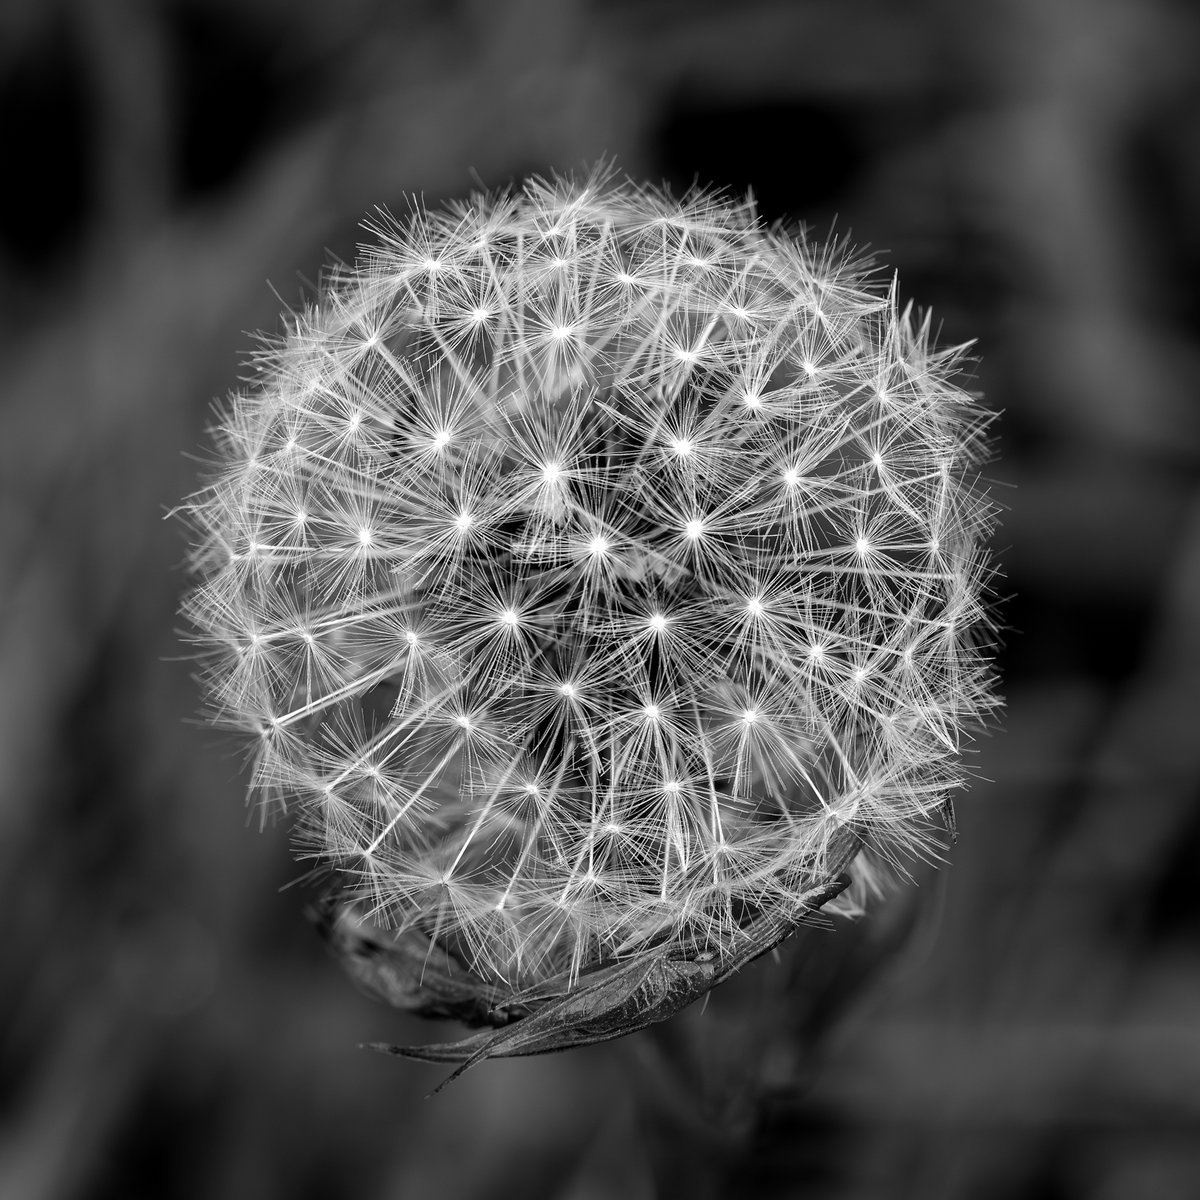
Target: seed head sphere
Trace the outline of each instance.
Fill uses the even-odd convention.
[[[185,607],[200,645],[204,686],[217,718],[252,735],[257,793],[295,813],[299,852],[332,870],[378,926],[434,938],[484,978],[521,988],[677,942],[727,949],[753,920],[795,915],[834,871],[850,871],[842,907],[858,906],[890,866],[933,850],[952,791],[962,785],[961,742],[995,704],[986,652],[985,549],[993,508],[977,480],[987,416],[956,383],[963,350],[935,351],[928,326],[846,251],[762,227],[751,206],[702,190],[680,199],[597,172],[370,223],[374,241],[259,353],[250,387],[227,401],[215,430],[218,465],[207,486],[188,501],[197,581]]]

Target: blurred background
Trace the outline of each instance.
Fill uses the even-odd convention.
[[[9,1200],[134,1197],[647,1199],[654,1195],[868,1198],[1190,1198],[1200,1195],[1200,350],[1200,22],[1169,0],[338,0],[1,0],[0,21],[0,1041],[0,1195]],[[165,511],[195,485],[210,401],[235,386],[255,329],[279,330],[279,310],[304,298],[332,258],[352,259],[363,215],[415,193],[432,203],[535,171],[584,167],[605,154],[638,179],[753,188],[763,215],[849,236],[899,271],[903,296],[932,307],[946,343],[978,339],[972,387],[1001,413],[989,478],[1005,517],[996,539],[1007,709],[1003,730],[978,740],[951,861],[860,923],[805,933],[663,1029],[561,1056],[486,1064],[427,1102],[444,1070],[365,1053],[357,1042],[443,1040],[457,1033],[391,1012],[355,992],[307,924],[285,827],[257,831],[237,748],[194,719],[199,699],[175,635],[185,537]]]

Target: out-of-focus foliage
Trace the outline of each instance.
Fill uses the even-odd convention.
[[[657,3],[323,0],[11,0],[0,9],[0,356],[0,895],[6,932],[0,988],[0,1195],[36,1199],[123,1196],[649,1197],[657,1174],[689,1193],[861,1197],[1189,1197],[1200,1179],[1200,907],[1190,887],[1199,870],[1200,424],[1198,319],[1200,24],[1167,0]],[[416,1042],[442,1035],[354,993],[307,926],[284,831],[246,829],[241,765],[220,737],[189,720],[198,698],[174,636],[184,545],[164,509],[193,487],[209,400],[232,386],[253,328],[275,329],[280,300],[298,302],[331,253],[349,259],[362,215],[420,192],[431,202],[534,170],[578,167],[609,153],[634,177],[754,187],[761,211],[872,242],[899,271],[905,297],[933,307],[947,343],[979,337],[978,388],[1001,409],[995,495],[1009,507],[998,542],[1006,573],[1007,732],[980,742],[951,865],[862,923],[808,931],[661,1029],[613,1046],[483,1066],[425,1104],[440,1070],[355,1051],[358,1041]]]

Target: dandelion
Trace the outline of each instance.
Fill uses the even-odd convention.
[[[253,388],[231,398],[217,424],[218,470],[187,504],[198,580],[185,605],[202,651],[203,680],[217,719],[252,734],[262,800],[294,814],[299,853],[336,873],[343,902],[412,955],[417,943],[459,964],[495,1013],[524,1024],[518,1052],[574,1029],[611,1037],[671,1012],[784,935],[819,904],[856,912],[888,866],[936,852],[940,816],[963,779],[962,741],[995,704],[983,633],[989,503],[976,481],[987,417],[955,382],[963,349],[935,351],[928,326],[847,253],[762,227],[749,207],[703,192],[680,200],[595,173],[372,223],[375,241],[260,353]],[[441,1012],[414,981],[406,1006]]]

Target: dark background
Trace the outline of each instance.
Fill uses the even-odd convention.
[[[1200,345],[1200,24],[1168,0],[689,0],[423,0],[2,0],[0,26],[0,1194],[9,1200],[127,1197],[426,1197],[644,1200],[664,1156],[695,1157],[642,1117],[647,1061],[661,1074],[681,1036],[715,1061],[737,1045],[737,1004],[796,1020],[787,1087],[706,1175],[715,1194],[846,1198],[1177,1198],[1200,1196]],[[356,1051],[361,1040],[421,1041],[454,1035],[381,1008],[354,991],[306,924],[284,828],[254,829],[236,748],[192,719],[199,701],[174,633],[185,538],[164,511],[194,486],[209,401],[234,386],[254,329],[275,330],[332,256],[352,257],[363,214],[417,192],[431,203],[534,170],[583,167],[605,153],[636,178],[753,187],[763,214],[849,235],[899,270],[903,295],[933,306],[947,343],[978,338],[974,380],[1001,416],[990,477],[1000,505],[1006,728],[978,741],[951,862],[863,922],[804,937],[656,1035],[544,1059],[486,1064],[428,1102],[442,1070]]]

